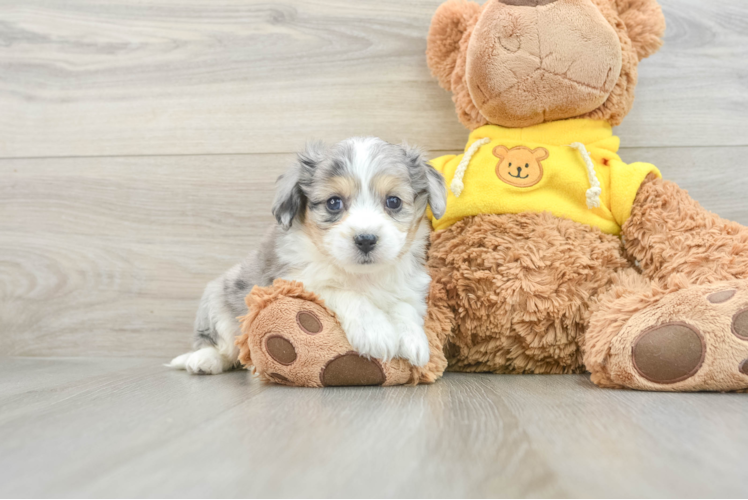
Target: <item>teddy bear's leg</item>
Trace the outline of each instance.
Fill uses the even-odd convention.
[[[431,362],[424,368],[415,368],[402,359],[395,359],[388,362],[359,356],[352,348],[335,316],[316,295],[304,290],[302,284],[279,281],[271,287],[254,289],[248,298],[249,315],[242,320],[243,335],[237,339],[242,363],[249,367],[263,380],[284,385],[309,387],[382,385],[387,386],[433,382],[444,371],[446,360],[438,374],[439,358],[444,359],[440,347],[432,346]]]
[[[627,253],[638,261],[644,275],[663,286],[675,273],[684,276],[695,285],[718,281],[748,278],[748,228],[734,222],[728,221],[706,210],[675,184],[650,176],[641,187],[632,210],[632,215],[623,228]]]
[[[602,387],[660,391],[735,391],[748,389],[748,280],[723,281],[704,285],[692,285],[685,276],[676,276],[670,279],[667,288],[653,283],[631,271],[619,274],[616,285],[601,298],[597,311],[592,318],[584,346],[586,366],[592,374],[592,381]]]
[[[585,362],[594,382],[603,387],[626,387],[635,389],[669,391],[728,391],[748,389],[748,338],[746,310],[748,306],[748,229],[706,211],[675,184],[650,176],[640,190],[631,217],[624,227],[626,250],[641,265],[642,275],[638,276],[630,271],[617,276],[615,286],[598,300],[585,341]]]

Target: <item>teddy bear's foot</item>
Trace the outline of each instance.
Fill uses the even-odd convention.
[[[685,288],[663,296],[630,317],[616,337],[612,340],[607,358],[597,372],[593,369],[593,379],[600,385],[645,390],[668,391],[740,391],[748,389],[748,281],[734,281]],[[645,301],[657,299],[657,293],[650,292],[640,297]]]
[[[407,362],[396,360],[386,363],[360,356],[353,350],[333,313],[327,309],[317,296],[304,290],[299,283],[277,282],[274,286],[265,289],[255,288],[248,298],[250,313],[243,321],[242,328],[244,334],[237,339],[241,361],[247,366],[251,366],[261,379],[283,385],[310,387],[354,386],[386,386],[407,384],[411,379],[412,370]]]

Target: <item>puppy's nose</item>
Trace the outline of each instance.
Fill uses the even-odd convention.
[[[534,7],[546,5],[554,2],[558,0],[498,0],[499,2],[507,5],[516,6],[523,6]]]
[[[361,235],[357,235],[354,239],[356,246],[364,253],[369,253],[373,250],[379,238],[375,235],[369,234],[363,234]]]

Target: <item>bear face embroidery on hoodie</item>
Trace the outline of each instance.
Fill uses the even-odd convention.
[[[512,186],[522,188],[528,188],[536,185],[543,179],[543,168],[542,161],[548,159],[550,155],[549,151],[543,147],[532,150],[528,147],[518,146],[510,149],[505,146],[498,146],[494,148],[493,153],[500,161],[496,167],[496,175],[504,182]]]

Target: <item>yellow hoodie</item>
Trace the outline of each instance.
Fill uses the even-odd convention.
[[[639,188],[649,173],[661,174],[654,165],[643,163],[625,164],[617,154],[620,143],[607,122],[583,119],[576,119],[548,123],[521,129],[506,128],[490,125],[472,131],[464,155],[449,155],[432,160],[431,164],[444,175],[448,188],[447,211],[438,221],[430,213],[434,230],[445,229],[466,217],[482,214],[500,214],[549,211],[554,215],[599,228],[605,233],[618,235],[630,215]]]

